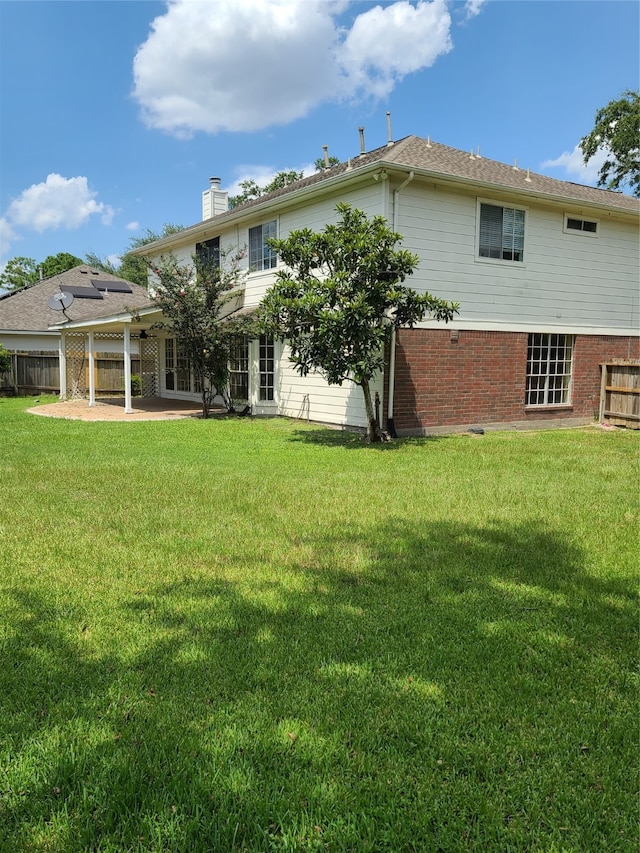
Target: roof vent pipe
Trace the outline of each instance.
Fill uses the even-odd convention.
[[[324,145],[322,146],[324,157],[324,164],[325,168],[329,168],[330,164],[330,161],[328,153],[328,145]]]
[[[391,115],[390,110],[386,112],[387,127],[388,139],[387,146],[393,145],[392,131],[391,124]]]
[[[210,188],[213,189],[220,189],[221,183],[221,178],[219,177],[211,177],[209,178]]]
[[[363,156],[365,153],[365,146],[364,127],[360,125],[359,129],[360,143],[360,156]]]

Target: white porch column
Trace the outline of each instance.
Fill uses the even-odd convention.
[[[94,343],[94,335],[93,331],[88,331],[88,348],[89,380],[89,406],[92,407],[96,405],[95,392],[95,366]]]
[[[58,354],[59,356],[59,373],[60,391],[59,396],[61,401],[66,401],[67,397],[67,371],[66,366],[66,336],[64,331],[60,331],[59,348]]]
[[[124,373],[125,395],[125,405],[124,409],[125,413],[133,413],[131,393],[131,349],[130,322],[124,323]]]

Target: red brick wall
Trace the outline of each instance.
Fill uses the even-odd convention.
[[[598,414],[600,390],[600,362],[640,356],[640,339],[614,336],[575,336],[572,372],[572,402],[568,406],[548,408],[525,406],[526,369],[528,333],[459,331],[457,342],[453,341],[451,330],[400,329],[397,336],[394,406],[394,421],[397,430],[419,430],[430,427],[561,418],[592,418]]]

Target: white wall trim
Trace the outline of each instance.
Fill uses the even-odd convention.
[[[573,326],[565,324],[555,324],[551,321],[543,323],[502,323],[491,321],[482,321],[462,320],[458,321],[454,318],[453,322],[447,323],[431,320],[427,320],[417,323],[413,328],[426,329],[471,331],[523,332],[527,333],[534,332],[579,335],[618,336],[622,337],[631,336],[640,336],[640,329],[631,327],[625,328],[586,326]]]

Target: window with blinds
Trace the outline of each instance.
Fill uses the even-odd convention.
[[[479,257],[502,260],[522,262],[524,257],[524,234],[525,210],[480,203],[479,244]]]

